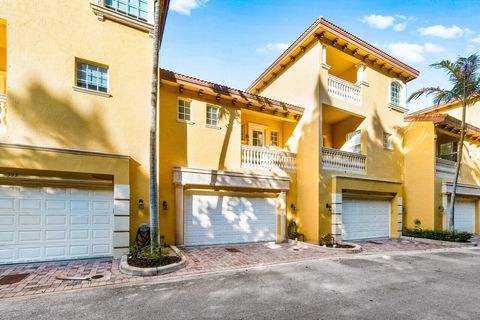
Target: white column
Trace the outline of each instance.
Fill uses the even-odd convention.
[[[450,209],[449,211],[450,200],[448,195],[447,194],[443,194],[442,197],[443,215],[443,220],[444,230],[449,230],[450,228],[450,219],[449,215]]]
[[[113,196],[114,200],[114,206],[113,210],[114,218],[113,249],[113,254],[115,258],[120,258],[124,254],[128,252],[130,241],[129,234],[130,236],[130,186],[127,184],[114,184],[114,192]]]
[[[327,63],[327,46],[325,44],[321,44],[321,65],[323,69],[329,70],[331,68]]]
[[[368,84],[366,76],[366,65],[363,63],[359,63],[356,65],[357,71],[357,78],[356,85],[360,86],[361,85],[367,85],[368,87]]]
[[[179,245],[183,245],[184,243],[184,190],[184,186],[182,185],[176,185],[175,188],[176,213],[176,244]]]
[[[281,239],[279,240],[283,241],[286,240],[286,192],[282,191],[279,196],[278,201],[279,199],[280,211],[280,217]]]
[[[400,237],[402,236],[403,228],[403,198],[401,197],[397,197],[397,231],[398,237]]]

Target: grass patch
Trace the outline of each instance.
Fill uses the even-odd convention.
[[[418,228],[404,228],[403,233],[404,236],[408,236],[413,237],[430,239],[437,240],[453,242],[468,242],[472,238],[473,234],[468,232],[458,231],[438,230],[424,229]]]

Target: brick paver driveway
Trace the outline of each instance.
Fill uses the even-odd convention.
[[[187,259],[187,264],[185,268],[167,275],[152,277],[139,277],[122,274],[119,270],[119,260],[105,259],[24,264],[0,266],[0,280],[3,276],[15,274],[27,274],[29,275],[18,283],[0,285],[0,298],[28,295],[78,289],[92,287],[144,281],[156,281],[178,277],[183,277],[200,273],[208,273],[281,263],[345,255],[345,253],[317,246],[303,244],[299,242],[278,244],[272,243],[263,243],[184,248]],[[406,240],[372,240],[358,242],[364,249],[361,254],[372,254],[384,252],[425,250],[447,248],[448,246],[440,244],[429,244]],[[59,280],[55,278],[60,275],[79,277],[99,274],[104,276],[99,279],[90,281],[68,280]]]

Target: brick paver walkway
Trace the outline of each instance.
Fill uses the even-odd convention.
[[[0,279],[6,275],[29,273],[28,277],[17,283],[4,285],[0,285],[0,298],[62,291],[93,287],[145,281],[154,281],[160,279],[167,279],[173,277],[258,266],[328,257],[345,255],[345,253],[317,246],[289,243],[278,244],[270,243],[258,243],[254,244],[248,244],[185,248],[184,251],[187,257],[187,263],[186,267],[173,273],[161,276],[151,277],[139,277],[122,274],[119,270],[119,260],[103,259],[57,262],[23,264],[0,266]],[[406,240],[373,240],[357,242],[365,249],[359,254],[371,254],[383,252],[424,250],[445,248],[449,246],[438,244],[429,244]],[[68,280],[59,280],[55,277],[61,275],[79,277],[80,276],[101,274],[104,278],[90,281]]]

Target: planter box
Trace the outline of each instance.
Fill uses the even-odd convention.
[[[186,266],[186,258],[184,254],[175,246],[171,245],[171,249],[181,258],[180,262],[175,263],[164,266],[157,267],[151,268],[141,268],[128,265],[128,259],[127,255],[122,255],[120,263],[120,271],[123,273],[135,276],[153,276],[171,273],[176,271]]]

